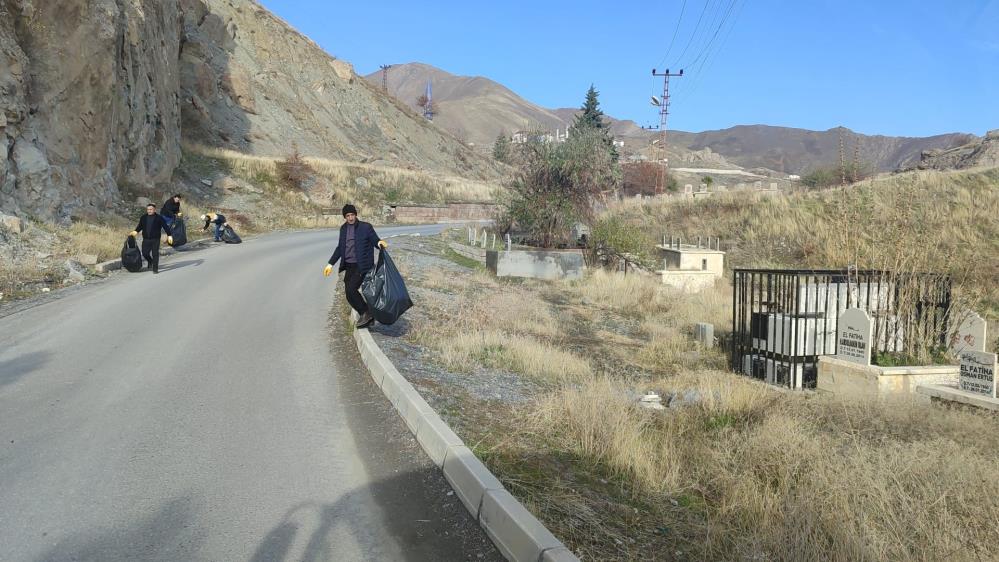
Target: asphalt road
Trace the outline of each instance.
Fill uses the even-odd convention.
[[[341,285],[320,273],[335,244],[335,232],[280,233],[233,245],[179,253],[161,264],[161,274],[124,274],[0,319],[0,560],[253,560],[494,560],[499,556],[415,442],[359,363],[343,321]],[[438,226],[382,229],[381,236],[440,231]]]

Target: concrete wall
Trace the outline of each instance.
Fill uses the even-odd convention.
[[[664,270],[661,273],[663,284],[674,287],[686,292],[697,292],[714,285],[715,281],[719,276],[709,271]]]
[[[448,244],[450,248],[463,257],[485,263],[487,250],[480,247],[476,247],[452,242]]]
[[[509,277],[534,278],[548,280],[571,279],[582,279],[585,269],[585,262],[582,252],[578,250],[554,250],[550,251],[540,250],[528,251],[514,250],[512,251],[488,251],[486,255],[486,264],[488,269],[498,277]]]
[[[819,357],[817,389],[841,395],[861,398],[878,397],[884,398],[896,395],[915,394],[918,385],[935,384],[944,384],[958,381],[959,367],[955,365],[886,367],[866,366],[838,359],[833,356]]]
[[[707,270],[719,277],[723,275],[724,261],[724,253],[714,250],[707,250],[699,251],[696,249],[672,249],[665,249],[665,268],[671,270],[703,270],[703,264],[702,260],[707,260]]]
[[[389,219],[401,223],[418,223],[451,222],[489,220],[495,217],[499,207],[495,204],[479,203],[449,203],[445,205],[433,206],[429,205],[423,206],[409,206],[405,205],[391,206],[387,215]]]

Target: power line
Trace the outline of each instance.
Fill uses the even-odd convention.
[[[681,61],[688,50],[695,36],[700,28],[700,25],[704,15],[706,12],[708,7],[711,3],[711,0],[705,0],[705,4],[699,17],[691,36],[683,50],[677,59]]]
[[[723,36],[721,41],[717,44],[713,52],[709,52],[705,58],[701,60],[700,64],[694,72],[695,77],[692,84],[688,87],[681,90],[677,96],[678,101],[682,101],[687,99],[696,92],[703,80],[704,76],[709,74],[709,71],[717,59],[717,54],[723,50],[738,22],[742,12],[749,0],[743,0],[731,21]]]
[[[688,0],[684,0],[681,9],[679,17],[672,37],[670,43],[666,52],[662,58],[656,66],[661,66],[665,62],[669,55],[671,51],[673,46],[682,22],[684,12],[687,1]]]

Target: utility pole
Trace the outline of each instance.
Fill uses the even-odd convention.
[[[852,176],[852,180],[855,184],[857,182],[861,179],[860,164],[860,140],[859,135],[855,138],[854,155],[853,154]]]
[[[660,118],[659,127],[660,132],[659,147],[659,151],[661,151],[661,167],[657,176],[656,189],[656,194],[661,194],[665,192],[668,175],[667,128],[667,123],[669,111],[670,96],[669,91],[669,81],[671,77],[683,77],[683,72],[682,68],[678,73],[670,73],[669,68],[663,73],[657,73],[654,68],[651,73],[655,77],[663,77],[663,92],[662,97],[658,99],[653,96],[652,101],[653,105],[658,106]]]
[[[846,186],[846,172],[845,149],[843,135],[843,131],[842,126],[838,132],[840,169],[841,173],[841,186]]]
[[[387,95],[388,91],[388,82],[387,78],[388,74],[388,70],[394,65],[391,64],[384,64],[380,66],[382,74],[382,86],[383,90]]]

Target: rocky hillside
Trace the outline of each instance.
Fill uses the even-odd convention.
[[[964,169],[980,167],[999,167],[999,129],[989,131],[982,139],[976,139],[969,143],[947,150],[931,150],[922,152],[919,164],[914,167],[921,169],[936,169],[940,170],[955,169]]]
[[[553,131],[567,126],[563,119],[554,112],[527,101],[506,87],[492,80],[479,76],[458,76],[423,63],[406,63],[392,66],[388,73],[388,92],[397,99],[413,108],[417,108],[416,99],[425,93],[428,80],[432,82],[433,97],[438,106],[438,113],[434,119],[436,125],[457,135],[478,146],[491,146],[497,136],[502,133],[509,135],[516,131],[539,126]],[[382,84],[382,72],[378,71],[365,77],[369,83],[379,88]]]
[[[697,154],[708,154],[747,169],[764,168],[790,174],[804,174],[817,168],[839,165],[839,139],[842,132],[848,160],[852,160],[855,145],[859,142],[861,161],[873,172],[889,171],[916,165],[923,150],[943,150],[966,144],[976,137],[971,135],[956,133],[925,137],[899,137],[861,135],[843,127],[820,131],[761,125],[747,125],[697,133],[670,131],[671,150],[687,159],[698,160]],[[434,96],[441,110],[435,120],[441,127],[464,134],[470,142],[491,144],[497,135],[540,125],[546,129],[564,128],[572,123],[578,108],[545,109],[521,97],[502,85],[483,77],[456,76],[426,64],[411,63],[394,66],[389,72],[389,92],[411,106],[424,91],[428,79],[433,80]],[[613,134],[626,143],[626,152],[641,152],[657,133],[644,130],[633,121],[607,117]],[[381,72],[366,76],[372,84],[381,85]]]
[[[879,172],[889,171],[910,166],[918,162],[923,150],[944,149],[963,144],[975,137],[971,135],[956,133],[925,137],[894,137],[878,135],[873,136],[860,134],[845,128],[838,128],[822,131],[760,125],[748,125],[698,133],[670,132],[675,141],[692,150],[707,148],[723,156],[729,161],[747,168],[762,167],[787,173],[802,174],[819,168],[839,165],[839,141],[842,134],[846,157],[851,162],[858,142],[861,163],[870,171]]]
[[[161,186],[167,190],[182,154],[182,141],[192,141],[262,155],[287,155],[294,143],[307,155],[389,165],[480,178],[496,176],[495,165],[356,76],[348,63],[335,59],[252,0],[0,0],[0,212],[62,220],[109,210],[121,196],[121,188]]]

